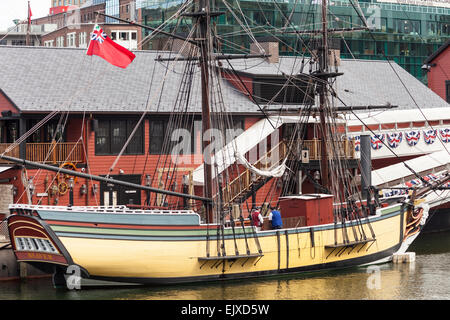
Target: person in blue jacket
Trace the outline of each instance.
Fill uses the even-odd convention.
[[[272,225],[272,229],[281,229],[282,227],[282,223],[281,214],[279,208],[280,207],[277,207],[272,209],[269,215],[269,220],[271,221]]]

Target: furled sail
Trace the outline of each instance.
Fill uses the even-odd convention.
[[[238,152],[235,152],[235,158],[237,159],[238,163],[244,166],[252,172],[260,176],[271,177],[275,177],[279,178],[279,177],[283,176],[284,173],[286,169],[286,163],[287,157],[283,160],[282,164],[270,170],[262,170],[255,167],[255,166],[248,162],[248,160],[242,155]]]

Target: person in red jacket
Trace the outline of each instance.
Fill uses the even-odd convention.
[[[252,219],[252,223],[257,229],[257,231],[260,231],[264,221],[263,222],[263,218],[260,212],[259,207],[255,208],[257,209],[253,209],[251,215]]]

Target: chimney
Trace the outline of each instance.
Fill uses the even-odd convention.
[[[271,56],[266,59],[270,63],[278,63],[279,61],[279,42],[273,37],[265,37],[261,38],[256,38],[257,43],[253,42],[250,46],[250,53],[253,54],[261,54],[265,53]],[[262,53],[259,48],[259,46],[263,48],[265,52]]]
[[[161,38],[151,39],[149,47],[153,50],[166,51],[170,51],[178,53],[185,57],[192,55],[192,53],[198,55],[198,51],[194,45],[188,42],[184,41],[180,39],[174,39],[166,37],[159,37]],[[181,33],[177,34],[184,37],[188,34]]]
[[[174,52],[176,52],[186,57],[192,55],[192,53],[195,53],[199,51],[195,49],[195,48],[193,44],[184,41],[180,39],[171,39],[167,41],[169,48],[166,48]]]
[[[335,66],[340,66],[341,64],[340,51],[340,39],[334,38],[328,38],[327,45],[328,43],[328,65],[332,67]],[[316,55],[318,49],[321,45],[323,40],[319,39],[313,39],[312,44],[313,51]]]

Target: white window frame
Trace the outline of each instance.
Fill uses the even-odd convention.
[[[64,45],[65,37],[63,36],[59,36],[61,37],[57,37],[56,40],[56,47],[64,47]]]
[[[87,48],[87,32],[80,32],[79,35],[79,47],[82,48]]]
[[[71,32],[73,33],[67,33],[67,47],[76,47],[76,32]]]

